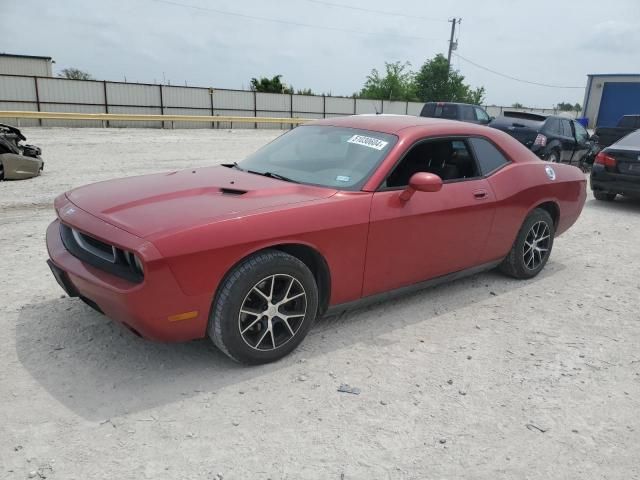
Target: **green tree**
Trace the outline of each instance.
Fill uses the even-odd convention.
[[[298,89],[296,92],[297,95],[314,95],[313,91],[309,88],[305,88],[307,89]]]
[[[557,106],[558,110],[563,111],[581,111],[582,109],[581,105],[578,103],[574,104],[576,105],[569,103],[561,102],[557,104]]]
[[[58,77],[63,78],[79,80],[91,80],[94,78],[90,74],[79,69],[73,68],[65,68],[58,73]]]
[[[525,108],[524,105],[518,102],[516,102],[511,105],[512,108],[516,108],[520,109]]]
[[[415,92],[415,84],[414,80],[415,74],[410,70],[411,64],[408,62],[403,63],[397,61],[393,63],[385,63],[385,71],[384,76],[380,74],[377,69],[373,69],[367,77],[365,84],[357,96],[361,98],[410,101],[416,99]]]
[[[293,89],[287,86],[281,82],[282,75],[276,75],[272,78],[264,77],[259,78],[261,79],[252,78],[250,82],[251,87],[250,87],[252,91],[260,92],[273,93],[293,93]]]
[[[475,104],[481,104],[484,99],[485,91],[484,87],[479,87],[474,89],[470,86],[464,83],[464,76],[460,74],[457,70],[450,69],[447,60],[441,53],[432,59],[427,60],[422,66],[415,76],[415,89],[417,98],[421,101],[447,101],[468,103]]]

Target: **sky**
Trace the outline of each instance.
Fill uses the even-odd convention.
[[[587,73],[640,73],[640,0],[579,1],[575,0],[462,0],[458,1],[406,0],[117,0],[0,0],[0,52],[48,56],[55,60],[54,73],[68,67],[80,68],[98,79],[214,87],[247,89],[252,77],[283,75],[283,81],[296,89],[311,88],[314,92],[348,96],[359,90],[373,67],[383,71],[385,62],[408,61],[414,70],[438,53],[447,53],[452,17],[462,18],[452,63],[472,87],[485,86],[485,104],[510,105],[516,102],[532,107],[549,107],[561,102],[582,103]],[[482,69],[476,65],[526,81],[579,88],[551,88],[519,82]]]

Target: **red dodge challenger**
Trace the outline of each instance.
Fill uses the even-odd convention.
[[[585,175],[573,166],[543,162],[511,136],[498,130],[462,122],[406,116],[371,115],[334,118],[308,123],[283,135],[239,163],[112,180],[77,188],[55,199],[57,218],[46,231],[51,271],[64,290],[143,337],[161,341],[185,341],[208,336],[224,352],[236,361],[255,364],[277,360],[294,350],[319,316],[381,298],[381,294],[399,293],[496,267],[514,277],[524,279],[537,275],[548,261],[555,237],[568,229],[578,218],[586,197]]]

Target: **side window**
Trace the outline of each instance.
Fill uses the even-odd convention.
[[[487,113],[481,108],[477,107],[474,107],[476,118],[479,122],[484,123],[489,123],[489,117]]]
[[[475,162],[466,142],[460,139],[443,139],[422,142],[413,146],[391,173],[382,187],[387,188],[405,187],[413,174],[420,172],[433,173],[441,177],[443,181],[452,181],[478,177],[479,173]]]
[[[562,135],[569,138],[573,138],[573,133],[571,129],[570,121],[567,119],[562,119],[561,121]]]
[[[573,125],[576,133],[576,138],[578,143],[585,143],[589,140],[589,135],[587,131],[580,123],[573,121]]]
[[[545,127],[543,129],[544,132],[555,135],[561,135],[562,133],[560,130],[560,123],[558,119],[554,118],[551,118],[547,119]]]
[[[499,150],[489,141],[481,138],[470,138],[469,142],[472,146],[481,171],[483,175],[487,175],[509,162]]]
[[[449,104],[436,104],[434,116],[436,117],[450,119],[457,119],[457,106]]]
[[[474,114],[473,108],[468,106],[462,106],[461,108],[462,112],[462,116],[461,119],[467,121],[474,121],[477,119],[476,118]]]

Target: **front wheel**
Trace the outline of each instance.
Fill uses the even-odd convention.
[[[318,304],[318,291],[313,274],[305,264],[295,257],[277,250],[267,250],[250,256],[233,269],[225,278],[214,301],[209,321],[208,334],[216,346],[235,361],[248,364],[260,364],[275,361],[287,355],[299,345],[308,332],[316,317]]]
[[[548,212],[542,209],[534,209],[526,218],[509,253],[499,267],[502,272],[519,279],[525,279],[534,277],[543,269],[549,258],[553,244],[555,231],[553,220]]]

